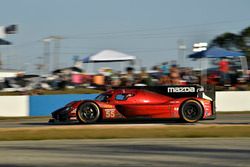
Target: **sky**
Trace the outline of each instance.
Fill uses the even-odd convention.
[[[81,59],[105,49],[111,49],[136,56],[139,64],[148,68],[166,61],[178,60],[178,56],[188,55],[192,53],[192,44],[199,42],[209,42],[218,35],[227,32],[239,33],[243,29],[250,26],[250,0],[244,0],[155,0],[0,0],[0,26],[6,26],[12,24],[18,24],[18,34],[8,35],[5,40],[11,41],[14,45],[6,46],[0,46],[1,58],[3,63],[2,68],[9,69],[20,69],[25,70],[29,73],[41,73],[36,67],[43,62],[44,52],[44,46],[43,39],[47,37],[55,35],[61,37],[60,44],[60,50],[59,67],[67,67],[72,65],[74,56],[79,56]],[[183,52],[178,52],[178,42],[186,45],[187,49]],[[193,66],[198,64],[185,58],[184,65]],[[54,46],[51,42],[51,58],[50,62],[51,70],[53,67],[53,50]],[[110,66],[110,64],[102,64],[102,66]]]

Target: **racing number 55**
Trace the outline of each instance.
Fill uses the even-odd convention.
[[[105,117],[108,118],[114,118],[115,116],[115,110],[105,110]]]

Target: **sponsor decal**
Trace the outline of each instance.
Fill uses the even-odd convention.
[[[112,109],[115,107],[113,105],[105,104],[101,106],[103,107],[101,108]]]
[[[168,92],[173,93],[186,93],[195,92],[195,87],[168,87]]]

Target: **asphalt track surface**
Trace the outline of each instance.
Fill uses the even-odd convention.
[[[0,141],[0,167],[29,167],[38,166],[47,167],[51,166],[55,167],[59,166],[66,167],[71,166],[80,167],[84,166],[95,167],[113,167],[118,166],[123,167],[140,166],[159,166],[164,167],[168,166],[185,167],[208,167],[212,166],[225,167],[250,167],[250,138],[170,138],[168,139],[99,139],[89,140],[54,140],[32,141]],[[65,126],[69,127],[82,126],[92,126],[96,128],[104,127],[143,126],[167,126],[178,125],[197,126],[215,125],[219,126],[234,125],[241,125],[250,126],[250,112],[239,114],[218,114],[216,120],[201,121],[197,123],[191,124],[178,123],[171,121],[151,121],[103,122],[92,125],[83,125],[76,123],[51,125],[47,124],[48,118],[35,118],[29,119],[25,118],[9,119],[4,119],[0,120],[0,129],[13,128],[28,128]]]
[[[169,166],[182,167],[249,167],[250,161],[250,138],[177,138],[171,139],[110,139],[88,140],[56,140],[34,141],[22,141],[0,142],[0,167],[29,167],[33,166],[52,167],[70,167],[68,166],[81,167],[85,166],[92,167],[129,167],[133,166],[140,167],[144,166],[149,167],[159,167],[157,166],[165,167]]]
[[[197,123],[179,123],[175,121],[165,120],[157,120],[151,121],[153,120],[144,121],[140,120],[134,121],[118,121],[106,122],[102,122],[95,124],[88,125],[84,125],[77,123],[62,123],[51,125],[48,124],[48,119],[50,118],[38,118],[26,119],[28,118],[8,119],[0,120],[0,128],[18,128],[29,127],[33,128],[38,127],[51,127],[65,125],[69,127],[72,126],[89,126],[104,127],[117,126],[115,127],[124,126],[161,126],[168,125],[166,126],[177,125],[214,125],[212,124],[224,126],[225,125],[250,125],[250,112],[246,112],[246,113],[235,114],[231,113],[227,114],[227,113],[223,114],[219,113],[218,115],[217,113],[217,118],[214,120],[206,120],[200,121]]]

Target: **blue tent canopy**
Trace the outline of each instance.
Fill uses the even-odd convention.
[[[192,58],[198,59],[201,58],[215,58],[232,57],[236,57],[243,56],[243,53],[239,52],[231,51],[221,48],[217,47],[212,47],[204,51],[199,52],[192,54],[191,54],[187,57]]]

